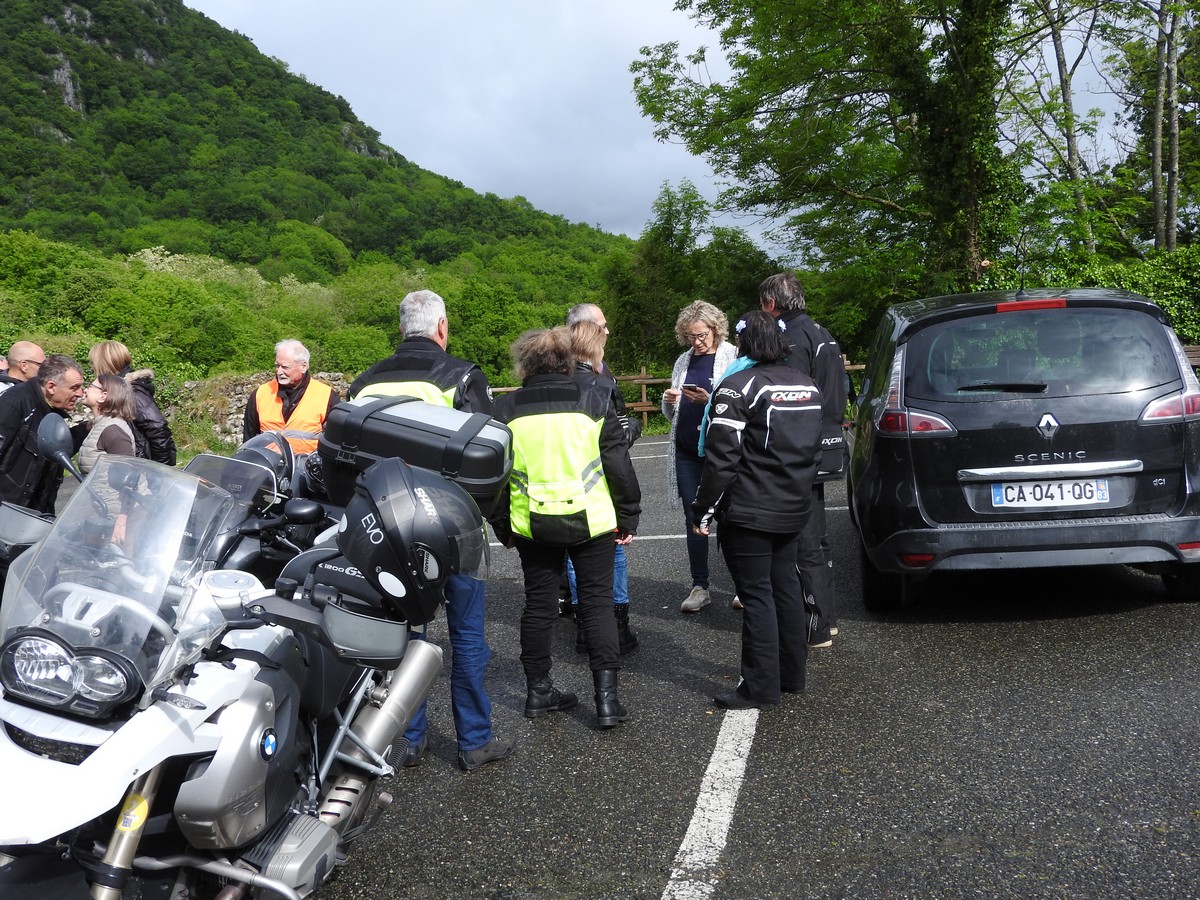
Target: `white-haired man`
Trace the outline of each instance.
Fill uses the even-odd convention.
[[[324,429],[328,412],[341,400],[331,386],[311,377],[308,370],[310,357],[308,349],[298,340],[284,339],[275,346],[275,378],[261,385],[249,398],[244,416],[244,441],[266,431],[277,431],[282,433],[297,454],[315,453],[319,436]]]
[[[399,325],[404,338],[394,354],[371,367],[350,385],[350,398],[406,396],[468,412],[491,414],[492,404],[487,378],[478,366],[447,353],[448,324],[444,300],[433,291],[423,290],[408,294],[399,305]],[[450,679],[452,710],[456,729],[459,767],[466,772],[510,757],[514,750],[514,742],[494,736],[490,700],[484,685],[485,670],[491,654],[484,632],[485,584],[467,575],[450,575],[445,588],[446,619],[452,657]],[[423,702],[405,730],[403,767],[420,766],[428,744],[426,706]]]

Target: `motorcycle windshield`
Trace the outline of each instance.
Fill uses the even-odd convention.
[[[206,551],[234,502],[228,492],[189,473],[133,457],[102,455],[90,475],[74,494],[43,541],[17,559],[10,570],[0,610],[0,641],[5,643],[27,630],[49,632],[76,651],[105,650],[128,659],[148,689],[170,679],[180,667],[192,661],[225,627],[222,613],[206,592],[196,590],[208,565]]]
[[[244,457],[226,457],[213,454],[199,454],[187,464],[186,471],[221,487],[231,494],[235,502],[231,521],[241,521],[251,514],[263,514],[284,497],[285,486],[281,485],[276,472],[266,459],[248,455]],[[254,441],[268,436],[260,435]]]

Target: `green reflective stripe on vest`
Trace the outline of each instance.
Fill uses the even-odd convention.
[[[384,381],[368,385],[361,390],[356,397],[396,397],[401,396],[412,397],[434,404],[453,407],[457,385],[442,390],[430,382],[414,380],[392,382]]]
[[[600,459],[596,454],[603,422],[580,412],[566,412],[519,416],[508,423],[513,435],[514,464],[510,478],[510,515],[513,532],[532,538],[531,514],[547,517],[574,517],[586,512],[588,530],[592,538],[614,531],[617,525],[616,514]]]

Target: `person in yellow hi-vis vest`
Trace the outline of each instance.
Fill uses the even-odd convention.
[[[629,717],[617,694],[619,647],[617,623],[612,612],[615,547],[631,543],[640,518],[640,488],[629,456],[626,438],[607,386],[574,380],[575,359],[567,327],[525,333],[513,344],[512,353],[522,388],[497,400],[492,415],[512,429],[514,462],[511,477],[491,522],[499,541],[519,551],[524,576],[525,604],[521,619],[521,659],[528,686],[524,715],[533,718],[576,706],[577,695],[555,688],[550,677],[552,633],[558,614],[559,581],[565,551],[574,567],[580,616],[594,683],[598,725],[608,729]]]
[[[285,339],[276,344],[275,379],[261,385],[250,397],[244,417],[244,441],[262,432],[275,431],[281,432],[297,455],[314,453],[329,412],[341,399],[330,385],[312,378],[309,372],[310,352],[299,340]]]

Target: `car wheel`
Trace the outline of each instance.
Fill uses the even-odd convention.
[[[906,603],[909,578],[901,574],[882,572],[871,563],[861,542],[859,543],[860,583],[864,606],[868,612],[884,613],[899,610]]]
[[[1160,575],[1167,594],[1171,599],[1185,601],[1193,601],[1200,600],[1200,564],[1178,564],[1173,571]]]

